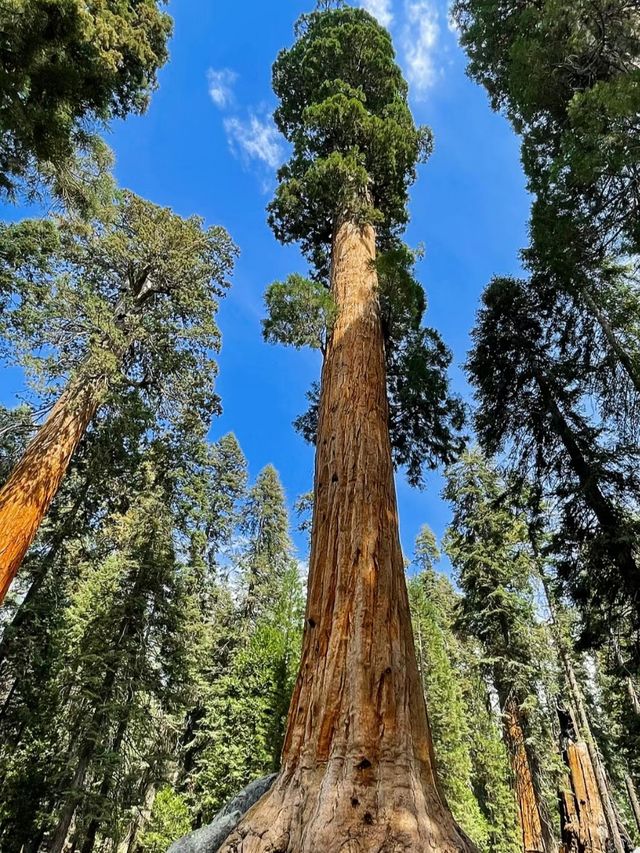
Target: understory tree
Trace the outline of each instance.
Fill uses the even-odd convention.
[[[451,459],[459,447],[460,404],[449,396],[445,371],[450,357],[437,335],[421,326],[425,298],[413,275],[411,257],[397,236],[407,220],[407,193],[418,163],[429,151],[429,133],[416,127],[407,104],[407,86],[396,63],[390,35],[363,9],[329,8],[303,16],[296,25],[296,44],[280,53],[273,70],[274,89],[279,100],[274,122],[292,146],[291,158],[279,171],[279,185],[269,209],[273,231],[284,243],[299,242],[313,269],[310,283],[294,279],[267,294],[271,312],[265,331],[269,337],[296,345],[315,344],[325,353],[312,433],[316,440],[314,509],[307,603],[301,665],[289,712],[280,772],[273,786],[223,845],[224,853],[274,850],[303,852],[323,849],[441,851],[468,850],[472,846],[451,817],[435,776],[433,750],[413,641],[399,535],[392,455],[417,478],[422,467]]]
[[[504,739],[508,749],[516,794],[523,850],[547,853],[555,846],[548,802],[554,800],[553,768],[547,760],[553,753],[553,741],[542,702],[544,680],[540,677],[549,661],[549,648],[536,623],[531,579],[535,571],[535,563],[528,547],[527,528],[523,518],[517,514],[499,477],[478,451],[465,454],[460,462],[448,469],[445,496],[453,506],[453,518],[445,538],[445,549],[457,573],[457,579],[463,592],[460,617],[462,626],[481,643],[486,659],[487,673],[495,687],[502,717]]]
[[[461,600],[448,579],[434,568],[439,555],[433,533],[424,525],[417,539],[413,564],[417,572],[409,579],[409,595],[419,668],[425,694],[437,762],[437,774],[453,814],[481,851],[512,853],[520,844],[515,797],[511,788],[507,753],[502,744],[498,716],[493,712],[488,685],[482,670],[482,656],[475,638],[463,635],[456,622]]]

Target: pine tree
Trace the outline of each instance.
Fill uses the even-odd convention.
[[[537,636],[531,580],[536,567],[528,546],[526,522],[515,511],[496,473],[478,452],[466,453],[460,463],[448,469],[445,496],[453,505],[453,518],[445,539],[445,550],[457,571],[458,580],[463,593],[461,618],[464,629],[481,641],[488,664],[488,670],[496,689],[502,715],[504,738],[508,748],[518,805],[524,851],[550,851],[554,845],[542,783],[545,759],[553,750],[539,705],[537,686],[542,659],[542,644]]]
[[[439,557],[434,535],[425,525],[416,539],[414,563],[418,571],[409,581],[409,596],[419,669],[425,695],[437,762],[437,775],[447,801],[456,819],[468,835],[481,850],[488,850],[489,828],[480,808],[473,789],[473,766],[469,718],[461,675],[462,651],[453,632],[453,625],[456,597],[453,589],[444,576],[438,576],[433,565]]]
[[[178,785],[186,792],[195,825],[207,822],[227,799],[253,779],[278,769],[287,711],[299,660],[303,613],[302,588],[289,534],[289,522],[284,493],[274,466],[267,466],[249,491],[238,517],[239,552],[236,556],[238,589],[235,593],[237,604],[233,606],[232,592],[222,600],[227,603],[226,624],[210,626],[208,659],[199,679],[200,703],[198,726],[192,744],[188,775]]]
[[[581,609],[585,622],[585,641],[606,635],[606,627],[602,623],[602,601],[607,601],[610,621],[629,619],[632,626],[637,626],[639,573],[636,554],[637,522],[633,508],[640,493],[636,473],[638,448],[618,439],[601,419],[589,419],[582,404],[591,386],[589,373],[584,374],[578,361],[564,357],[566,339],[571,325],[557,324],[544,301],[523,282],[510,279],[495,279],[486,291],[473,335],[474,345],[467,365],[480,402],[476,417],[477,434],[485,451],[492,454],[510,446],[512,467],[521,477],[533,474],[538,501],[543,496],[558,506],[553,544],[560,573]]]
[[[79,536],[66,538],[57,560],[63,559],[58,578],[50,577],[38,596],[38,610],[45,621],[28,626],[40,638],[28,672],[23,672],[4,711],[1,729],[5,811],[2,822],[3,849],[19,851],[26,840],[34,849],[63,850],[73,826],[73,848],[90,853],[98,835],[117,836],[118,807],[134,805],[137,791],[130,788],[129,779],[140,775],[145,764],[160,774],[171,753],[171,720],[182,706],[189,651],[189,624],[193,609],[186,570],[175,549],[171,496],[149,458],[140,468],[128,492],[129,508],[105,519],[98,534],[82,529]],[[23,783],[31,790],[28,799],[21,795]],[[150,716],[155,722],[150,732],[148,723]]]

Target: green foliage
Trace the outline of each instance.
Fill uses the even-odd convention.
[[[0,79],[0,189],[12,193],[33,166],[63,170],[77,148],[89,145],[93,129],[112,118],[143,112],[156,85],[156,74],[167,58],[166,43],[172,28],[171,20],[156,0],[125,1],[115,4],[102,1],[88,6],[78,0],[7,0],[0,11],[0,29],[3,33],[0,61],[3,71]]]
[[[274,468],[268,465],[259,475],[242,506],[237,527],[243,545],[235,559],[240,587],[236,606],[227,598],[225,621],[220,625],[222,610],[218,607],[215,634],[204,668],[200,669],[197,722],[187,736],[185,770],[180,786],[187,792],[193,815],[199,822],[210,820],[223,803],[251,780],[278,768],[289,701],[297,671],[301,644],[304,603],[297,562],[293,558],[284,493]]]
[[[465,630],[481,642],[493,662],[503,704],[510,688],[521,694],[521,702],[531,689],[539,663],[531,651],[535,624],[531,580],[535,567],[528,545],[528,530],[524,519],[515,513],[503,483],[478,451],[470,451],[446,473],[447,483],[443,496],[453,504],[453,518],[445,538],[445,549],[458,573],[458,580],[464,593],[460,617]]]
[[[492,466],[477,450],[464,453],[460,462],[446,471],[447,484],[443,494],[453,505],[453,518],[445,536],[444,547],[457,573],[457,579],[463,592],[458,615],[459,625],[463,631],[478,641],[482,650],[484,675],[493,682],[502,712],[511,698],[519,707],[527,754],[541,803],[549,814],[555,811],[558,769],[551,727],[553,718],[544,709],[545,697],[557,695],[556,670],[547,634],[536,618],[532,580],[537,574],[537,561],[531,549],[527,520],[517,500]]]
[[[407,86],[397,65],[389,35],[370,14],[360,9],[344,7],[303,15],[296,27],[297,43],[280,53],[273,69],[273,85],[280,102],[274,117],[277,126],[294,148],[291,159],[279,172],[279,186],[270,208],[270,222],[278,238],[284,242],[300,241],[304,252],[320,274],[327,274],[328,250],[336,222],[343,216],[376,223],[382,233],[389,233],[406,222],[407,189],[415,177],[415,164],[426,157],[430,147],[429,131],[415,126],[407,102]]]
[[[248,495],[246,489],[246,461],[233,434],[207,446],[198,436],[150,431],[138,408],[105,410],[88,433],[21,576],[27,595],[23,603],[9,602],[11,622],[0,639],[0,690],[5,698],[0,723],[0,847],[12,853],[42,837],[48,841],[74,803],[73,843],[120,844],[131,830],[144,850],[163,850],[178,836],[211,817],[225,800],[252,779],[277,767],[291,691],[298,666],[304,602],[297,561],[293,558],[283,491],[274,469],[266,468]],[[158,789],[150,825],[137,817],[148,808],[154,789]]]
[[[558,323],[557,304],[551,307],[538,290],[514,279],[495,279],[485,293],[474,335],[474,345],[468,365],[480,405],[475,421],[481,444],[490,453],[510,447],[513,466],[523,478],[530,474],[535,477],[534,502],[544,494],[557,505],[552,546],[557,557],[559,572],[581,607],[585,621],[585,640],[593,641],[607,630],[602,621],[602,601],[607,601],[610,608],[609,618],[636,620],[637,568],[633,545],[638,535],[635,508],[640,487],[637,476],[638,448],[634,438],[619,435],[603,418],[590,418],[583,403],[593,388],[593,371],[571,353],[571,335],[576,331],[570,322]]]
[[[275,282],[268,287],[265,296],[265,300],[268,316],[263,322],[263,334],[266,341],[291,345],[298,349],[307,346],[325,351],[327,339],[331,332],[335,316],[335,303],[330,293],[322,283],[306,279],[298,274],[292,274],[283,282]]]
[[[161,789],[155,797],[149,824],[140,837],[139,844],[142,853],[165,853],[169,846],[177,839],[188,833],[191,828],[191,819],[189,810],[182,796],[167,786]]]
[[[0,295],[5,294],[5,309],[0,322],[5,357],[25,368],[43,391],[53,391],[61,379],[77,375],[106,377],[109,389],[105,402],[115,405],[130,389],[138,392],[142,400],[161,416],[193,425],[198,418],[209,418],[219,406],[211,387],[216,368],[210,354],[219,350],[220,337],[215,321],[216,307],[228,284],[236,251],[225,230],[215,227],[204,229],[200,218],[183,219],[126,191],[100,210],[100,216],[89,224],[72,218],[26,221],[0,228]]]
[[[455,11],[462,30],[461,40],[470,57],[469,73],[486,87],[495,108],[504,109],[523,136],[524,163],[533,190],[543,196],[545,201],[577,218],[592,219],[597,242],[602,246],[611,240],[638,252],[637,210],[638,168],[640,149],[638,145],[638,58],[640,51],[637,8],[620,0],[591,2],[583,0],[569,6],[555,1],[511,3],[458,0]],[[559,256],[563,248],[562,243],[554,249]]]
[[[480,850],[511,853],[519,849],[520,841],[515,801],[511,788],[507,755],[501,740],[496,718],[491,709],[487,685],[481,675],[482,656],[476,643],[459,631],[455,621],[460,600],[447,579],[433,568],[439,557],[435,536],[425,525],[416,540],[414,563],[419,572],[409,579],[409,596],[419,666],[426,699],[437,762],[438,778],[455,817]]]

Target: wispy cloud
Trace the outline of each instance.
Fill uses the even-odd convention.
[[[391,0],[360,0],[360,5],[374,16],[382,26],[389,28],[392,23],[393,19],[391,8],[392,4]]]
[[[211,99],[218,108],[224,109],[232,104],[233,100],[233,86],[238,77],[237,73],[228,68],[217,70],[210,68],[207,73],[208,89]]]
[[[224,127],[231,151],[246,162],[254,160],[260,161],[272,170],[277,168],[281,164],[283,157],[282,138],[276,128],[270,115],[262,119],[256,113],[251,113],[248,120],[244,120],[237,117],[231,117],[224,120]]]
[[[405,0],[405,23],[402,40],[408,79],[414,90],[419,96],[424,96],[427,90],[433,86],[437,78],[436,54],[440,33],[440,25],[438,12],[432,0]]]

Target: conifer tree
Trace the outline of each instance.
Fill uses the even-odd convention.
[[[226,800],[253,779],[278,769],[286,715],[299,659],[303,613],[302,587],[289,533],[289,521],[283,489],[273,466],[267,466],[259,475],[238,512],[235,533],[239,538],[234,559],[237,565],[237,603],[235,607],[228,587],[219,582],[221,601],[227,612],[217,608],[217,624],[210,624],[203,651],[205,664],[198,677],[199,704],[197,728],[190,731],[192,741],[186,745],[189,756],[188,770],[178,782],[179,790],[184,791],[196,826],[208,821]]]
[[[222,228],[203,229],[199,218],[184,219],[124,191],[89,225],[73,219],[31,220],[1,228],[2,281],[9,281],[15,295],[0,321],[7,356],[34,371],[47,387],[49,399],[58,392],[59,397],[0,492],[0,601],[4,596],[65,474],[75,450],[99,407],[114,404],[131,388],[139,390],[145,401],[154,407],[158,418],[193,419],[208,417],[217,410],[217,399],[210,386],[216,369],[210,353],[219,347],[219,335],[214,319],[218,298],[224,293],[236,249]]]
[[[550,851],[555,844],[544,798],[542,775],[545,757],[552,753],[549,734],[545,729],[537,697],[537,678],[542,662],[542,644],[536,636],[531,579],[536,566],[528,547],[527,528],[524,519],[516,513],[497,474],[477,451],[466,453],[460,463],[448,469],[445,496],[453,505],[453,518],[445,539],[445,549],[457,571],[457,577],[463,593],[461,618],[464,629],[477,638],[483,646],[500,704],[505,742],[508,747],[517,799],[524,851]],[[533,747],[535,737],[543,738]]]
[[[278,239],[299,243],[313,267],[314,280],[328,285],[335,319],[328,333],[318,403],[314,511],[308,597],[301,666],[289,713],[280,773],[274,785],[223,846],[223,851],[314,851],[351,845],[352,849],[466,850],[470,844],[455,825],[436,783],[431,742],[415,655],[397,523],[390,432],[397,432],[396,453],[415,470],[452,455],[458,443],[459,404],[449,397],[443,370],[449,359],[440,341],[440,361],[433,361],[433,337],[419,325],[425,301],[407,265],[404,249],[380,285],[376,269],[378,251],[399,250],[397,235],[407,220],[407,190],[428,148],[428,134],[415,126],[407,102],[407,87],[395,62],[390,36],[365,10],[344,7],[317,11],[299,19],[294,46],[280,53],[273,71],[274,88],[280,102],[274,120],[294,150],[282,169],[269,218]],[[395,375],[386,365],[382,304],[390,306],[387,341]],[[289,325],[277,336],[296,344],[310,339]],[[322,291],[309,284],[307,305],[323,307]],[[293,296],[300,293],[299,282],[293,282]],[[394,386],[393,375],[406,377]]]
[[[419,669],[425,695],[437,762],[438,777],[449,805],[457,821],[481,850],[487,850],[489,842],[489,827],[481,811],[473,789],[473,766],[469,715],[465,700],[461,667],[462,652],[453,633],[453,624],[456,601],[453,589],[444,576],[438,576],[433,564],[439,557],[433,532],[425,524],[416,539],[414,564],[419,571],[409,580],[409,596]]]
[[[583,372],[578,361],[565,357],[565,343],[572,324],[558,324],[539,293],[520,280],[495,279],[486,291],[473,335],[474,346],[467,364],[479,404],[475,423],[482,447],[490,454],[511,448],[511,467],[522,477],[532,474],[535,478],[536,500],[546,496],[559,507],[554,519],[553,549],[556,553],[558,569],[573,597],[579,603],[585,622],[585,641],[592,641],[607,635],[601,602],[606,602],[610,622],[628,619],[633,629],[637,630],[640,575],[637,556],[638,526],[634,508],[640,491],[637,476],[638,446],[618,437],[601,419],[590,419],[582,406],[591,386],[590,372]]]

